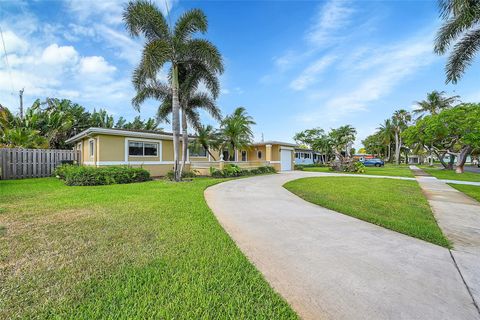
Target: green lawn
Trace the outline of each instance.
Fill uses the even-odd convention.
[[[148,319],[293,319],[298,318],[287,303],[271,289],[262,276],[240,251],[221,227],[204,201],[203,190],[220,180],[196,179],[192,182],[178,183],[159,181],[134,184],[91,187],[68,187],[54,178],[13,181],[0,181],[0,319]]]
[[[444,170],[443,168],[437,167],[420,166],[421,169],[433,176],[439,179],[455,180],[466,181],[471,181],[480,182],[480,174],[478,173],[469,172],[465,172],[461,174],[457,174],[454,170]]]
[[[384,227],[393,230],[449,248],[449,242],[443,235],[434,218],[428,203],[416,181],[385,179],[364,179],[356,177],[315,177],[313,178],[303,178],[286,183],[284,187],[307,201]]]
[[[472,198],[473,198],[480,202],[480,186],[465,185],[457,184],[448,184],[452,187],[464,193]]]
[[[406,177],[414,177],[414,176],[408,166],[402,165],[398,166],[390,164],[387,164],[383,167],[367,167],[364,174],[369,175],[395,176]],[[328,172],[333,173],[329,167],[308,167],[303,169],[305,171],[320,172]]]

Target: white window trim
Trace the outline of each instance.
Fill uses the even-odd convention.
[[[95,158],[96,148],[96,142],[94,138],[90,138],[92,139],[89,139],[88,148],[89,158]],[[93,155],[91,152],[92,150],[90,148],[90,143],[93,142]]]
[[[148,164],[149,163],[153,164],[156,162],[163,163],[162,158],[162,140],[144,139],[129,138],[125,138],[125,151],[124,164],[139,164],[136,162],[140,162],[140,164],[144,163]],[[157,156],[134,155],[130,156],[129,153],[129,142],[136,142],[153,143],[157,143],[158,145],[158,152]],[[150,160],[140,161],[129,161],[129,157],[150,158],[158,158],[158,160],[154,160],[148,161]],[[111,162],[115,162],[117,161],[113,161]]]

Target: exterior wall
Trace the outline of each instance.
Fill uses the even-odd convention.
[[[125,153],[125,137],[121,136],[103,135],[98,136],[99,144],[99,161],[124,161]]]

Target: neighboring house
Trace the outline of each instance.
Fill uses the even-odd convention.
[[[423,164],[424,162],[424,157],[420,155],[408,155],[408,164]]]
[[[369,159],[374,159],[375,157],[375,156],[370,154],[358,153],[360,154],[355,154],[353,155],[353,159],[360,161],[363,161]]]
[[[321,153],[310,149],[296,148],[295,151],[295,161],[294,161],[296,165],[306,165],[318,163],[323,162]]]
[[[92,127],[65,141],[74,144],[74,149],[81,150],[80,164],[97,166],[120,165],[140,166],[148,170],[152,176],[162,176],[173,169],[173,137],[171,133],[148,131],[138,131],[119,129],[96,128]],[[253,144],[248,150],[235,150],[234,155],[220,155],[217,150],[210,150],[215,159],[204,149],[188,151],[186,169],[196,170],[201,174],[209,174],[210,168],[222,169],[226,163],[233,163],[245,168],[251,168],[268,165],[275,167],[279,171],[293,170],[293,154],[294,148],[293,144],[272,141]],[[222,156],[226,156],[224,161]]]

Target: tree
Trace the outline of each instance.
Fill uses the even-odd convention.
[[[350,149],[352,145],[355,140],[356,134],[356,129],[349,125],[345,125],[336,129],[332,129],[329,134],[330,142],[336,157],[341,163],[345,162],[345,158],[346,159],[350,158]]]
[[[196,129],[196,134],[195,138],[192,142],[192,147],[197,151],[201,146],[207,151],[214,161],[216,161],[215,156],[211,153],[210,149],[219,149],[221,142],[221,137],[219,133],[211,125],[203,126],[203,125]]]
[[[460,100],[458,95],[450,97],[445,97],[446,93],[444,91],[438,92],[440,91],[433,91],[429,93],[428,92],[426,100],[419,101],[415,102],[418,108],[413,110],[413,114],[419,115],[417,119],[422,118],[425,114],[429,114],[433,115],[438,114],[441,110],[453,107],[455,103],[456,103]]]
[[[305,145],[309,148],[314,148],[314,144],[324,136],[325,134],[324,130],[320,128],[315,128],[311,129],[307,129],[303,131],[296,133],[293,138],[296,143]]]
[[[245,149],[249,147],[253,141],[253,133],[251,126],[256,124],[251,116],[248,115],[244,107],[237,107],[232,114],[227,116],[221,121],[220,130],[223,142],[221,146],[221,150],[227,150],[229,153],[229,160],[233,160],[233,155],[236,150]]]
[[[362,141],[363,146],[365,147],[360,150],[364,149],[365,152],[359,151],[361,153],[367,153],[377,155],[381,155],[384,151],[385,147],[384,143],[384,139],[383,132],[379,131],[378,131],[373,134],[368,136],[363,140]]]
[[[217,75],[209,70],[205,70],[202,65],[190,64],[186,69],[185,65],[179,66],[179,83],[181,84],[179,90],[179,96],[181,108],[182,144],[182,171],[187,159],[188,139],[188,123],[196,130],[201,127],[199,110],[201,109],[207,112],[217,121],[221,121],[221,112],[215,102],[220,92],[220,87]],[[169,122],[168,118],[172,111],[172,90],[167,84],[161,83],[157,83],[153,85],[144,86],[137,94],[133,101],[135,106],[139,106],[146,98],[162,97],[162,102],[157,111],[157,121]],[[210,91],[211,95],[198,90],[201,83],[205,84],[206,89]]]
[[[399,110],[395,111],[392,117],[392,125],[394,134],[395,142],[395,162],[398,166],[400,163],[400,155],[401,149],[403,145],[402,136],[402,132],[406,129],[408,125],[411,120],[411,116],[404,108]]]
[[[442,55],[452,48],[446,67],[446,83],[451,82],[455,84],[461,77],[464,73],[466,68],[470,65],[476,54],[480,48],[480,1],[474,0],[440,0],[440,14],[444,22],[436,36],[434,49],[437,54]]]
[[[434,152],[446,168],[448,167],[443,161],[444,154],[448,154],[457,158],[456,169],[456,173],[463,173],[463,169],[467,156],[474,150],[480,147],[480,104],[463,104],[453,108],[443,110],[439,114],[427,116],[406,130],[403,135],[408,143],[421,143],[425,145],[431,145]]]
[[[207,70],[217,73],[223,73],[223,65],[221,55],[213,44],[204,39],[196,39],[192,37],[198,32],[203,33],[207,32],[207,18],[201,10],[195,9],[185,12],[171,28],[160,10],[152,3],[142,0],[128,2],[123,17],[127,28],[132,37],[144,36],[145,40],[141,61],[135,70],[133,76],[133,83],[137,92],[154,82],[164,65],[169,63],[171,70],[170,85],[172,92],[172,125],[174,156],[174,180],[178,182],[181,178],[181,168],[179,164],[180,130],[179,71],[180,66],[191,63],[200,64]]]
[[[394,139],[394,132],[392,123],[391,119],[386,119],[380,126],[380,127],[376,129],[379,130],[379,134],[378,138],[380,138],[382,142],[385,146],[385,153],[386,159],[389,163],[391,160],[391,146],[392,142]]]

